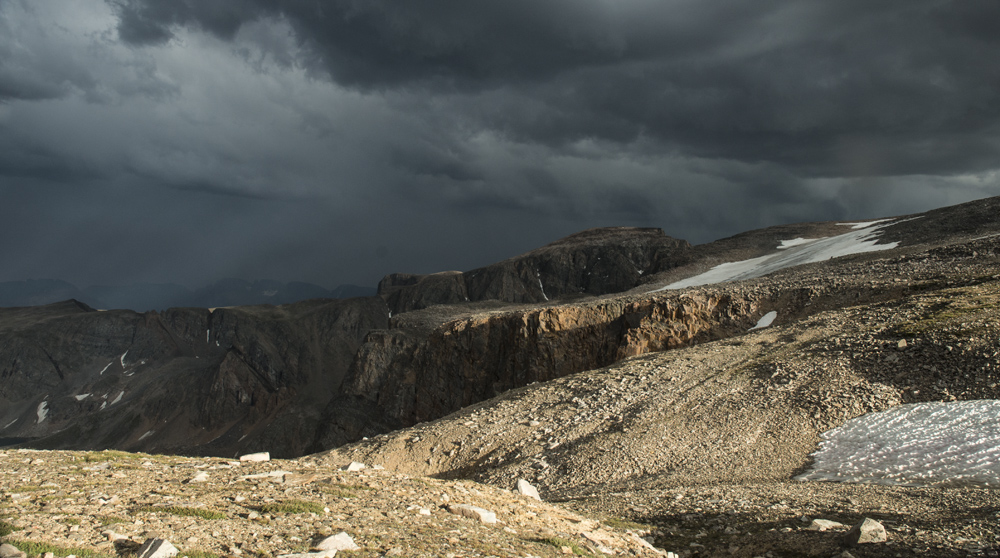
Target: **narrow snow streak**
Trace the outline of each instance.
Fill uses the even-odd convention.
[[[538,284],[540,288],[542,296],[547,302],[549,299],[544,290],[544,287],[540,278],[540,273],[536,271],[536,279],[538,280]]]
[[[74,396],[77,401],[81,401],[92,395],[89,393],[86,394],[82,394],[76,395]]]
[[[113,360],[112,362],[110,362],[100,371],[99,376],[104,374],[103,373],[113,364]]]
[[[14,419],[14,420],[7,424],[4,428],[5,429],[7,429],[18,421],[18,419]]]
[[[860,253],[885,250],[895,248],[899,242],[877,244],[876,236],[880,233],[881,226],[871,226],[880,221],[868,223],[859,223],[855,225],[867,225],[863,228],[853,227],[858,230],[839,235],[802,242],[797,239],[781,242],[785,247],[781,252],[741,261],[720,264],[706,272],[651,291],[655,292],[760,277],[785,268],[828,260],[833,258]]]
[[[837,225],[844,226],[849,226],[853,229],[857,230],[867,228],[880,223],[892,221],[891,217],[886,219],[883,219],[865,222],[857,222],[837,223]]]
[[[128,350],[121,355],[120,360],[120,361],[122,368],[125,368],[125,364],[124,359],[125,361],[125,357],[128,353]]]
[[[156,430],[150,430],[143,434],[137,441],[141,441],[152,435],[155,431]]]
[[[125,392],[121,391],[117,397],[109,405],[113,405],[121,401]]]
[[[919,486],[943,485],[1000,487],[1000,399],[950,402],[930,402],[901,405],[881,412],[871,413],[848,421],[842,426],[824,433],[818,450],[813,455],[814,463],[810,470],[795,479],[802,481],[813,480]]]
[[[42,401],[38,406],[36,412],[37,416],[37,420],[36,424],[42,423],[46,418],[48,414],[47,401]]]

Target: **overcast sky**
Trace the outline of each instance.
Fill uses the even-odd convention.
[[[173,281],[195,288],[223,277],[372,285],[385,273],[466,270],[512,256],[589,227],[618,225],[662,227],[669,235],[699,244],[760,226],[800,221],[857,219],[907,213],[1000,194],[1000,4],[994,0],[933,1],[915,0],[510,0],[474,3],[467,0],[0,0],[0,281],[55,277],[82,285]]]

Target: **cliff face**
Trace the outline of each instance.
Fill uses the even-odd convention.
[[[428,332],[419,333],[411,329],[393,329],[369,333],[357,355],[340,397],[335,398],[327,409],[315,448],[335,446],[364,436],[441,417],[460,408],[494,396],[510,389],[605,366],[631,356],[689,345],[730,336],[747,330],[755,323],[761,302],[757,297],[707,292],[687,295],[665,295],[632,301],[617,299],[588,304],[525,310],[492,312],[449,321]]]
[[[36,445],[52,448],[105,448],[227,455],[260,447],[282,455],[300,454],[313,437],[319,411],[339,385],[354,354],[368,330],[387,326],[387,309],[378,298],[303,303],[282,307],[253,307],[215,310],[181,309],[140,314],[128,311],[97,312],[73,301],[44,307],[0,310],[0,422],[2,438],[33,438]]]
[[[639,285],[643,277],[671,269],[691,260],[690,246],[687,242],[666,236],[660,228],[613,227],[587,230],[567,237],[538,249],[498,263],[466,272],[449,272],[430,275],[391,274],[379,284],[379,295],[386,299],[394,315],[435,305],[493,300],[511,303],[540,303],[572,295],[599,295],[625,291]]]

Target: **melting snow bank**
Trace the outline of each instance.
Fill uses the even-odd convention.
[[[852,419],[842,426],[824,433],[819,450],[813,454],[814,464],[809,471],[795,478],[800,481],[819,480],[918,486],[939,485],[1000,487],[1000,399],[954,402],[932,402],[901,405],[888,410]]]
[[[777,311],[770,311],[761,317],[757,323],[750,331],[765,328],[770,326],[777,317]]]
[[[784,268],[823,261],[838,257],[854,254],[892,249],[899,243],[876,244],[876,237],[884,225],[877,222],[851,224],[854,231],[831,237],[816,239],[797,239],[781,241],[781,252],[747,260],[721,264],[704,273],[667,285],[652,292],[760,277]]]

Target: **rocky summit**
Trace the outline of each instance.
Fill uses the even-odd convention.
[[[0,456],[0,518],[4,541],[35,554],[133,553],[172,545],[182,555],[279,555],[440,556],[656,555],[697,556],[997,556],[1000,497],[991,481],[907,480],[904,465],[868,483],[804,481],[826,433],[852,420],[908,403],[1000,400],[1000,201],[995,198],[919,214],[858,223],[803,223],[753,231],[696,247],[652,229],[603,229],[585,232],[480,271],[387,276],[376,297],[267,306],[149,312],[98,311],[73,301],[44,307],[0,309],[0,434],[9,446]]]

